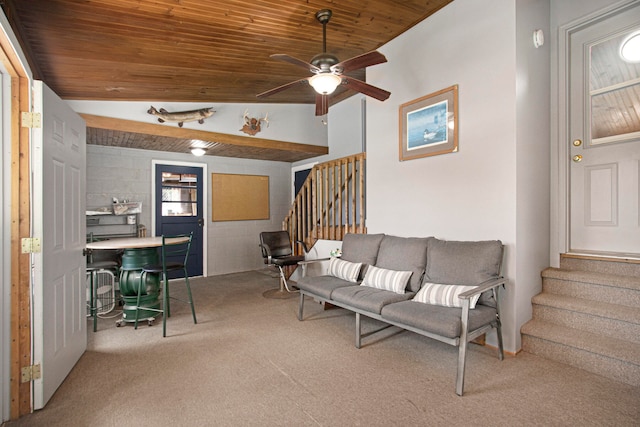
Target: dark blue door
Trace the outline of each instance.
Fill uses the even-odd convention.
[[[203,272],[203,228],[204,224],[203,209],[203,170],[199,167],[183,166],[163,164],[156,164],[156,173],[155,192],[156,225],[155,236],[194,233],[187,266],[188,276],[201,276]]]

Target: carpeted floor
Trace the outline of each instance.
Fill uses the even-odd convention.
[[[341,309],[323,311],[319,304],[305,303],[305,321],[296,319],[298,297],[280,300],[263,298],[262,292],[278,286],[275,272],[263,270],[192,280],[199,324],[193,325],[188,307],[176,302],[172,304],[172,315],[167,324],[168,338],[162,338],[161,325],[116,328],[114,319],[100,319],[98,333],[90,333],[87,351],[44,409],[7,424],[11,426],[425,426],[529,426],[640,426],[640,389],[525,353],[499,361],[493,348],[472,345],[468,354],[464,397],[454,394],[457,348],[392,328],[366,339],[361,350],[353,347],[355,316]],[[381,325],[363,319],[363,330],[373,330]],[[173,285],[171,294],[178,295],[182,285]]]

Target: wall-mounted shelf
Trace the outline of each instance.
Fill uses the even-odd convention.
[[[87,234],[92,233],[93,239],[103,239],[123,237],[138,237],[139,214],[133,214],[118,215],[112,214],[86,215],[86,230]]]

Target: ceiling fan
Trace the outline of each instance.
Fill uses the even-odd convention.
[[[313,87],[316,92],[316,116],[326,115],[328,111],[328,96],[335,91],[340,84],[345,85],[349,88],[384,102],[390,96],[390,92],[368,84],[359,80],[343,74],[351,71],[386,62],[386,57],[377,51],[373,51],[339,62],[337,57],[326,52],[326,26],[332,15],[332,10],[324,9],[317,12],[315,17],[323,26],[323,52],[313,57],[309,63],[285,54],[274,54],[269,57],[279,60],[304,68],[312,73],[312,76],[303,78],[272,89],[257,95],[258,98],[266,97],[282,91],[301,83],[306,82]]]

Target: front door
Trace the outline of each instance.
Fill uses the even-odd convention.
[[[41,113],[42,127],[33,130],[32,170],[33,174],[33,236],[40,237],[41,251],[34,254],[33,297],[33,364],[41,364],[41,378],[34,381],[33,390],[33,409],[40,409],[46,404],[84,352],[87,344],[86,317],[85,262],[83,251],[86,242],[85,229],[85,198],[86,128],[84,120],[42,82],[36,81],[34,85],[34,111]]]
[[[155,169],[155,236],[194,233],[187,266],[188,276],[203,276],[203,231],[204,223],[203,200],[203,168],[199,167],[170,164],[156,164]]]
[[[640,32],[640,5],[636,3],[610,16],[597,20],[573,33],[570,38],[570,119],[569,130],[570,194],[570,251],[575,253],[598,254],[621,256],[640,256],[640,222],[639,181],[640,161],[640,59],[632,60],[623,58],[621,47],[631,36]]]

